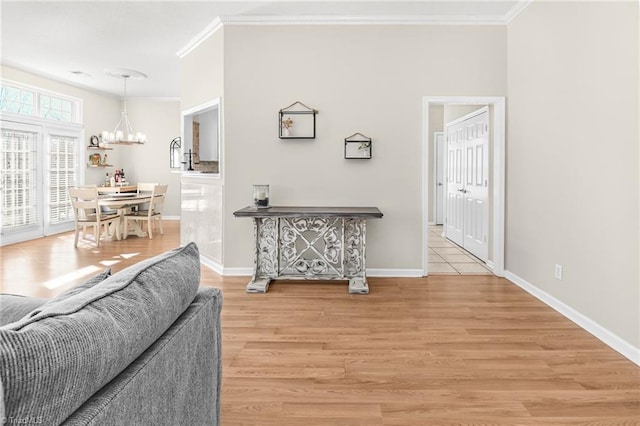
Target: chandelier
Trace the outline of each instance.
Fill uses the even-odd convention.
[[[118,69],[114,70],[106,70],[105,73],[112,77],[123,79],[124,90],[123,105],[123,109],[120,120],[112,131],[105,130],[101,132],[101,136],[103,143],[142,144],[146,142],[146,136],[144,133],[135,131],[129,119],[127,111],[127,81],[129,78],[138,79],[146,79],[147,76],[143,73],[133,70]]]

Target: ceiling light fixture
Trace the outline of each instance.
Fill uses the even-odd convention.
[[[106,74],[112,77],[123,79],[124,86],[123,110],[120,120],[117,124],[112,132],[106,130],[101,133],[103,143],[138,144],[142,144],[146,142],[146,134],[139,132],[135,132],[133,127],[129,119],[127,111],[127,95],[126,88],[128,78],[137,79],[146,79],[147,76],[143,73],[137,71],[124,69],[114,69],[112,70],[105,70]]]

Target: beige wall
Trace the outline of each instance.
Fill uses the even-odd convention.
[[[224,201],[226,160],[225,153],[225,112],[224,83],[225,61],[224,55],[225,49],[224,43],[226,29],[221,28],[204,41],[180,60],[181,74],[181,111],[190,109],[221,97],[221,128],[219,176],[182,176],[182,200],[181,241],[184,245],[192,240],[197,243],[202,256],[212,261],[221,267],[223,263],[224,220],[223,211]],[[249,124],[251,117],[244,116]]]
[[[249,220],[233,218],[233,211],[248,205],[251,199],[251,184],[270,183],[272,203],[276,205],[379,206],[385,218],[370,221],[368,228],[367,266],[371,268],[422,270],[422,162],[423,96],[504,96],[506,92],[506,28],[501,26],[226,26],[224,35],[225,65],[225,147],[226,151],[225,234],[234,237],[225,239],[224,250],[225,267],[250,267],[253,262],[253,230]],[[297,100],[319,110],[316,140],[278,140],[278,110]],[[356,131],[373,138],[373,159],[356,161],[343,159],[343,140]]]
[[[557,2],[549,3],[535,1],[508,26],[508,108],[506,269],[568,305],[637,348],[640,347],[639,200],[639,53],[638,2]],[[563,264],[565,277],[560,282],[554,278],[554,264]]]
[[[181,105],[183,111],[223,96],[224,82],[224,34],[226,29],[221,28],[213,34],[180,60],[181,84]]]
[[[173,138],[180,136],[181,129],[180,125],[181,113],[179,100],[128,99],[127,108],[129,117],[136,130],[146,133],[147,143],[142,145],[120,146],[115,147],[121,154],[119,162],[114,164],[117,168],[124,168],[127,180],[134,183],[143,182],[156,182],[169,185],[163,211],[164,216],[179,217],[181,212],[180,201],[180,174],[172,172],[169,166],[169,146]]]

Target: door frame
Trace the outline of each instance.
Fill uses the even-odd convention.
[[[422,262],[423,275],[428,277],[428,213],[430,208],[428,194],[432,184],[429,177],[429,169],[431,165],[429,155],[429,114],[431,105],[489,105],[493,106],[493,112],[491,124],[493,128],[492,148],[490,154],[493,163],[492,167],[493,177],[491,184],[493,197],[492,206],[492,229],[491,260],[486,263],[496,276],[504,277],[505,207],[505,172],[506,120],[505,97],[444,96],[423,96],[422,187],[422,217],[423,229]]]
[[[442,203],[438,203],[437,189],[438,173],[438,163],[440,159],[439,156],[438,141],[438,136],[442,137],[441,141],[444,145],[445,140],[444,135],[444,131],[433,131],[434,153],[434,158],[432,162],[432,166],[434,167],[434,179],[431,185],[431,190],[433,191],[433,195],[434,204],[432,207],[432,216],[434,220],[428,224],[433,224],[437,225],[438,223],[437,216],[438,218],[438,211],[437,209],[439,204],[444,204],[444,200]],[[444,206],[442,206],[443,210],[444,215]],[[446,164],[446,156],[444,162]]]

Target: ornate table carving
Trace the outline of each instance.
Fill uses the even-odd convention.
[[[266,209],[258,209],[247,207],[233,213],[235,217],[253,217],[255,241],[254,264],[254,274],[246,289],[247,292],[267,292],[271,279],[349,279],[349,293],[365,294],[369,293],[366,277],[366,218],[379,218],[383,216],[379,209],[374,207],[273,207]]]

